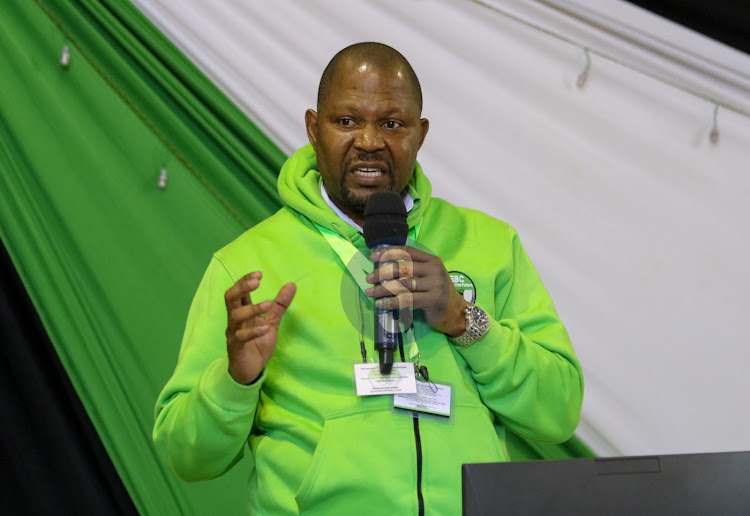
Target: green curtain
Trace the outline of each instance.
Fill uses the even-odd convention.
[[[26,286],[62,362],[136,506],[142,514],[240,514],[245,511],[247,468],[241,464],[220,479],[192,485],[179,481],[157,457],[150,439],[155,398],[173,369],[190,300],[212,253],[280,207],[274,181],[285,155],[128,2],[117,0],[14,0],[0,3],[0,234]],[[591,455],[578,441],[552,446],[513,440],[514,459],[555,458]],[[62,68],[60,58],[64,45],[70,50],[70,66]],[[161,169],[167,170],[167,188],[158,188]]]
[[[115,466],[141,514],[239,514],[246,505],[246,468],[237,468],[224,478],[198,485],[180,482],[156,456],[150,439],[155,398],[173,370],[189,302],[212,253],[279,208],[274,180],[285,156],[127,1],[31,1],[13,0],[0,3],[0,233],[68,373]],[[66,44],[72,56],[68,70],[60,66],[60,55]],[[167,170],[168,184],[163,191],[158,186],[161,168]]]

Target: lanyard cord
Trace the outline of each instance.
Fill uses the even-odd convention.
[[[402,363],[406,361],[404,353],[403,338],[403,333],[399,330],[397,337],[398,345],[401,359]]]

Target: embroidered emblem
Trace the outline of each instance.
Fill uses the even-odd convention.
[[[473,304],[476,300],[476,289],[475,285],[469,276],[459,271],[450,271],[449,274],[454,286],[466,301]]]

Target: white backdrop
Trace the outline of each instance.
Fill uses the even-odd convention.
[[[586,384],[583,418],[577,434],[600,455],[707,452],[750,449],[749,377],[743,372],[750,361],[750,349],[744,324],[750,311],[750,238],[750,117],[750,57],[617,0],[601,0],[594,11],[568,1],[385,0],[381,1],[276,0],[272,2],[131,0],[288,153],[306,142],[303,121],[305,108],[314,107],[319,74],[336,51],[353,42],[372,40],[393,45],[410,60],[421,80],[431,129],[419,158],[440,197],[493,214],[516,227],[566,323],[584,367]],[[578,88],[575,81],[586,63],[583,46],[591,48],[591,66],[585,87]],[[726,104],[718,112],[719,143],[709,143],[715,105],[709,99]]]

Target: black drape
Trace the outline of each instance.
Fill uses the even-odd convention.
[[[67,376],[4,246],[0,244],[0,411],[2,415],[0,433],[0,513],[9,515],[22,514],[128,515],[137,513],[133,503],[117,473]]]
[[[702,0],[626,0],[632,3],[694,30],[737,49],[750,54],[750,0],[718,0],[714,1]]]

